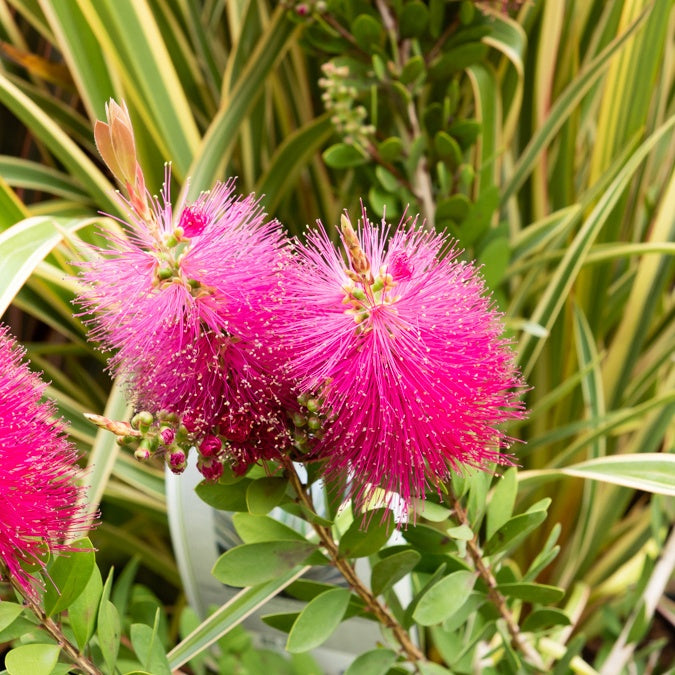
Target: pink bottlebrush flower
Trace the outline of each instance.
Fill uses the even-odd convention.
[[[265,222],[263,210],[253,196],[239,197],[234,194],[232,180],[173,210],[169,193],[169,171],[161,199],[153,201],[149,220],[131,215],[128,237],[108,235],[110,247],[99,251],[101,257],[84,265],[85,290],[83,301],[94,338],[114,353],[108,367],[125,378],[137,406],[155,412],[163,409],[179,414],[190,431],[200,438],[233,416],[249,416],[266,422],[266,427],[274,430],[251,451],[257,456],[266,456],[284,440],[281,408],[291,394],[282,367],[286,357],[275,335],[275,314],[285,242],[279,222]]]
[[[77,485],[78,470],[76,449],[67,441],[62,429],[50,420],[55,408],[50,402],[39,401],[46,385],[21,362],[22,351],[9,336],[6,327],[0,327],[0,575],[7,573],[16,581],[26,596],[36,599],[38,587],[43,583],[26,568],[35,565],[44,568],[44,555],[49,552],[73,550],[63,541],[69,536],[86,532],[89,524],[82,500],[82,488]]]
[[[365,211],[357,234],[343,216],[343,251],[337,250],[322,227],[307,234],[307,244],[297,244],[297,265],[286,274],[287,324],[283,332],[295,347],[291,368],[303,392],[313,394],[326,418],[314,452],[325,460],[328,475],[349,473],[357,503],[366,503],[377,487],[385,490],[391,503],[424,497],[426,487],[436,485],[464,464],[483,468],[490,462],[511,463],[500,451],[508,442],[498,425],[524,414],[517,392],[522,386],[508,343],[501,337],[503,326],[475,266],[457,260],[458,253],[445,236],[423,230],[414,222],[391,228],[383,222],[379,228],[368,221]]]

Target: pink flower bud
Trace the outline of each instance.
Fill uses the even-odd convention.
[[[222,441],[216,436],[208,434],[200,444],[198,449],[201,455],[205,457],[212,457],[217,455],[220,451],[222,447]]]

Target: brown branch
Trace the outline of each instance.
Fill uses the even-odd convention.
[[[333,538],[330,528],[321,525],[310,521],[322,544],[326,550],[333,564],[341,573],[352,589],[365,603],[381,624],[389,628],[400,645],[407,659],[413,664],[426,660],[425,656],[412,641],[408,633],[398,622],[389,611],[363,583],[348,560],[340,557],[338,547]],[[300,479],[290,458],[284,456],[281,460],[290,481],[300,501],[310,512],[315,513],[314,505],[311,498]]]
[[[467,550],[479,575],[485,583],[488,589],[488,597],[497,609],[505,622],[514,648],[521,652],[530,664],[541,670],[545,670],[545,665],[539,653],[524,638],[519,626],[507,604],[505,596],[497,589],[497,582],[490,568],[484,561],[475,535],[473,539],[467,542]],[[453,507],[460,524],[470,527],[469,519],[466,512],[458,499],[453,498],[454,502]]]
[[[70,661],[86,675],[103,675],[102,671],[87,657],[78,650],[66,637],[59,626],[52,618],[47,616],[43,610],[35,600],[26,594],[18,581],[9,574],[3,572],[3,576],[10,581],[11,584],[23,599],[28,607],[38,619],[43,629],[54,639]]]

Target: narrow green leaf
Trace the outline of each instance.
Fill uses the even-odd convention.
[[[68,607],[69,621],[78,646],[81,651],[85,648],[95,629],[98,610],[100,602],[103,584],[99,569],[95,566],[83,591]]]
[[[10,109],[37,138],[43,142],[68,170],[72,176],[78,179],[84,188],[88,190],[94,200],[102,209],[111,214],[119,213],[119,206],[113,197],[111,185],[98,168],[55,122],[52,118],[0,72],[0,101]]]
[[[544,124],[535,133],[517,161],[514,167],[509,180],[502,190],[501,197],[501,204],[506,203],[525,181],[535,165],[540,154],[548,145],[572,112],[577,109],[578,104],[598,79],[609,66],[612,58],[624,47],[627,41],[635,32],[645,18],[644,12],[625,32],[616,38],[584,68],[582,72],[570,83],[555,101]]]
[[[553,586],[528,582],[499,583],[498,588],[505,596],[517,598],[529,602],[533,602],[545,604],[549,604],[557,602],[563,598],[565,593],[564,589]]]
[[[202,652],[276,595],[308,570],[308,567],[296,567],[272,580],[243,590],[221,607],[169,652],[168,656],[170,665],[173,670],[179,668],[198,654]]]
[[[499,528],[488,540],[484,548],[485,555],[493,555],[501,552],[513,545],[541,524],[546,519],[547,511],[535,511],[535,512],[520,514],[510,519]]]
[[[348,589],[336,588],[321,594],[312,600],[301,612],[292,627],[287,640],[286,649],[291,653],[301,653],[319,646],[332,634],[342,620],[348,605],[351,593]]]
[[[421,597],[413,613],[413,619],[418,623],[424,626],[428,626],[440,623],[452,616],[455,612],[459,610],[468,598],[474,586],[477,577],[476,573],[465,571],[456,571],[444,577],[427,589]]]
[[[535,632],[547,629],[556,626],[566,626],[571,625],[571,621],[565,612],[561,610],[553,608],[541,608],[530,613],[525,619],[522,625],[523,632]]]
[[[113,571],[111,570],[107,578],[104,586],[98,611],[97,622],[97,633],[99,645],[104,660],[109,672],[113,673],[120,645],[121,625],[120,617],[113,603],[109,600],[113,577]]]
[[[214,566],[212,573],[220,582],[237,587],[252,586],[273,580],[306,560],[313,552],[317,550],[317,546],[304,541],[274,541],[239,545],[230,549],[220,556]]]
[[[64,238],[63,232],[74,232],[98,220],[97,218],[67,219],[39,216],[26,219],[17,223],[0,234],[0,316],[4,313],[19,291],[37,267]]]
[[[296,26],[288,17],[288,10],[283,6],[278,6],[257,45],[255,50],[228,96],[224,96],[220,107],[204,137],[188,173],[192,178],[186,195],[190,199],[196,198],[202,190],[209,189],[215,180],[219,177],[230,158],[241,124],[267,83],[267,76],[289,46],[296,30]]]
[[[489,540],[494,533],[512,516],[518,489],[517,478],[517,470],[513,467],[505,472],[497,481],[490,500],[487,507],[486,518],[486,538]]]
[[[373,565],[371,576],[371,585],[372,591],[375,595],[379,595],[387,590],[413,570],[422,558],[421,554],[413,550],[405,550],[384,558]]]
[[[17,647],[9,651],[5,657],[5,666],[9,675],[50,675],[53,671],[57,663],[61,648],[57,645],[45,644],[29,644]]]

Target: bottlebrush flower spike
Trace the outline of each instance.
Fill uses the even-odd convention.
[[[285,241],[278,221],[266,222],[262,209],[254,197],[236,197],[233,181],[218,185],[192,203],[183,205],[174,212],[169,195],[170,176],[168,168],[161,200],[153,200],[149,220],[134,214],[127,226],[128,237],[108,235],[110,247],[99,251],[100,257],[84,265],[85,290],[82,301],[92,327],[92,337],[109,350],[115,350],[108,367],[125,378],[136,406],[151,412],[168,411],[178,414],[196,441],[243,416],[253,420],[243,440],[220,434],[234,443],[223,445],[222,452],[245,464],[275,453],[286,433],[282,404],[291,397],[282,366],[286,358],[275,334],[274,320]],[[239,447],[239,440],[246,441],[246,452]]]
[[[8,335],[7,329],[0,326],[0,575],[7,572],[18,584],[26,596],[37,598],[37,588],[42,584],[26,567],[36,565],[44,567],[43,558],[47,552],[73,550],[65,543],[66,537],[87,532],[88,522],[82,500],[82,489],[76,482],[78,477],[77,452],[67,441],[61,428],[50,420],[55,408],[51,403],[39,401],[46,385],[21,362],[22,352]]]
[[[499,428],[501,423],[524,415],[517,391],[522,387],[508,343],[501,337],[503,326],[475,267],[457,260],[458,253],[445,236],[424,231],[414,222],[391,228],[383,222],[380,228],[370,223],[365,212],[357,233],[344,215],[342,219],[342,252],[334,247],[322,226],[307,234],[307,244],[297,244],[298,264],[285,275],[288,313],[283,336],[294,344],[291,370],[305,393],[313,393],[326,420],[315,453],[325,459],[329,475],[349,474],[357,503],[365,504],[383,489],[392,504],[423,498],[427,487],[436,486],[464,464],[483,468],[490,462],[511,463],[501,451],[509,440]]]

